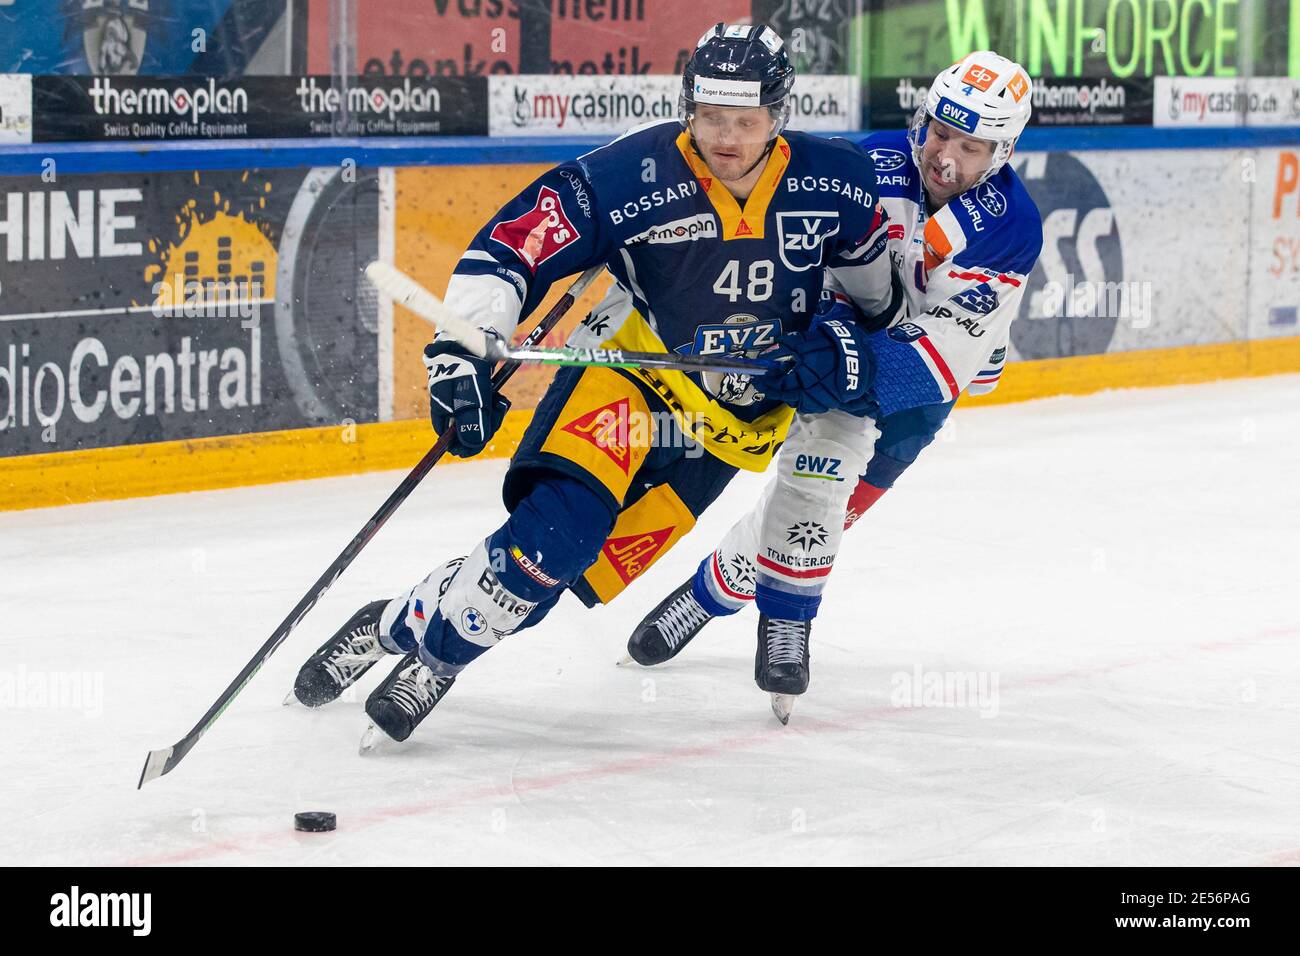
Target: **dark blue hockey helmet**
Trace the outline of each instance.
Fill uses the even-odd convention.
[[[683,73],[682,93],[679,102],[679,119],[687,126],[697,104],[747,107],[764,106],[769,108],[775,121],[773,138],[783,129],[789,114],[789,96],[795,80],[795,72],[780,36],[768,26],[730,25],[719,22],[702,35]]]

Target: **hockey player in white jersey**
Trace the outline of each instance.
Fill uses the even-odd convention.
[[[701,563],[696,573],[652,610],[629,638],[628,655],[645,666],[671,659],[714,617],[735,613],[755,599],[760,613],[755,680],[772,694],[777,717],[787,721],[794,698],[809,686],[809,634],[844,531],[886,491],[932,439],[963,389],[977,394],[995,388],[1005,361],[1010,328],[1042,245],[1041,220],[1035,205],[1008,162],[1031,110],[1031,82],[1021,66],[992,52],[976,52],[938,74],[908,130],[871,135],[860,144],[873,158],[888,230],[862,257],[879,263],[873,311],[894,316],[887,329],[869,337],[870,389],[866,419],[841,411],[799,416],[777,460],[777,472],[757,504]],[[857,315],[853,304],[833,290],[829,315]],[[786,386],[763,389],[778,399],[798,388],[798,368]]]

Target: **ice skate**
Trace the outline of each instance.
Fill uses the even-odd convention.
[[[455,676],[439,677],[418,658],[418,651],[411,651],[397,664],[387,679],[372,692],[366,702],[365,710],[371,721],[361,740],[360,753],[365,754],[385,737],[400,742],[406,740],[443,697],[455,681]]]
[[[809,638],[812,621],[796,621],[772,618],[760,615],[755,665],[755,680],[759,688],[772,694],[771,706],[774,713],[783,725],[787,725],[793,709],[795,698],[807,690],[810,678],[809,661]]]
[[[319,707],[338,698],[377,662],[389,654],[379,642],[379,622],[383,611],[389,602],[385,599],[369,603],[359,610],[301,666],[294,687],[283,703],[290,704],[296,701],[310,707]]]
[[[620,663],[635,662],[644,666],[652,666],[666,662],[678,654],[713,617],[693,596],[693,578],[686,581],[671,593],[642,620],[628,641],[626,657]]]

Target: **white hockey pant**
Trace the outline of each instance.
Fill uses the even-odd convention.
[[[840,546],[848,501],[871,456],[879,432],[872,419],[835,411],[815,416],[798,416],[775,464],[775,473],[755,507],[733,526],[719,546],[700,566],[697,581],[722,609],[737,610],[756,598],[760,612],[771,617],[799,620],[814,618]]]

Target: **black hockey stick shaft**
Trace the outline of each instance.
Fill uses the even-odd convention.
[[[447,429],[294,607],[272,634],[192,729],[173,746],[149,752],[137,787],[168,773],[184,758],[258,672],[264,664],[443,456],[455,431]],[[555,305],[539,322],[522,344],[525,348],[537,345],[556,325],[604,268],[597,265],[579,276]],[[497,391],[508,381],[519,367],[519,363],[509,362],[499,366],[492,378],[493,390]]]

